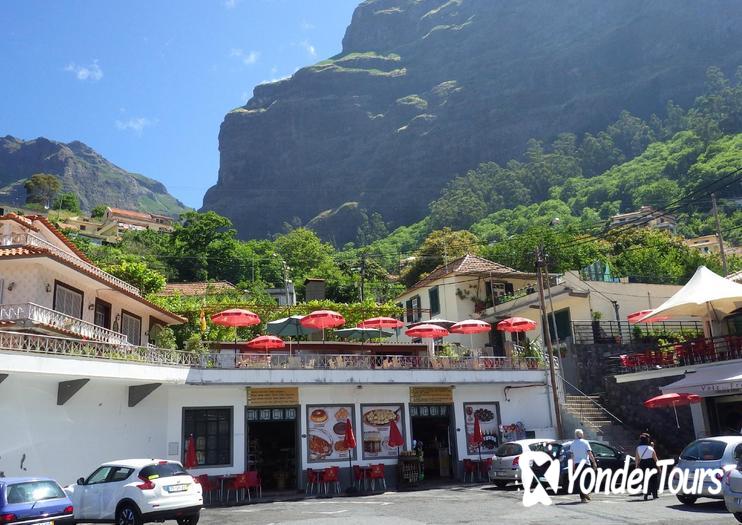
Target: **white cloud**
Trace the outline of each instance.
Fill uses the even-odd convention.
[[[224,6],[228,9],[233,9],[238,5],[239,1],[240,0],[225,0],[224,2]]]
[[[309,41],[305,40],[301,42],[300,41],[300,46],[305,49],[305,50],[309,55],[309,56],[313,58],[317,56],[317,53],[315,48]]]
[[[230,56],[238,58],[244,65],[253,65],[259,60],[260,52],[252,50],[247,52],[239,48],[232,48],[230,51]]]
[[[310,22],[306,20],[302,20],[300,24],[300,26],[303,31],[307,31],[315,29],[316,26]]]
[[[73,62],[69,63],[64,69],[65,71],[73,73],[78,80],[83,81],[99,81],[103,76],[103,72],[98,63],[96,58],[92,63],[86,66],[78,65]]]
[[[132,117],[126,120],[116,120],[115,123],[116,128],[123,131],[132,131],[138,135],[142,134],[144,128],[153,126],[157,124],[158,120],[145,117]]]

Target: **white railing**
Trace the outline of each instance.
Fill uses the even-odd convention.
[[[0,243],[4,246],[32,246],[42,248],[63,259],[85,269],[97,276],[104,279],[118,287],[137,295],[141,295],[140,290],[136,287],[108,273],[78,257],[67,252],[59,248],[53,244],[41,238],[29,233],[12,233],[12,234],[0,236]]]
[[[83,338],[117,344],[127,344],[129,339],[126,335],[119,333],[60,312],[32,303],[23,304],[6,304],[0,305],[0,321],[28,322],[37,323],[75,334]]]
[[[376,370],[380,371],[395,370],[457,370],[480,371],[509,370],[543,370],[543,362],[538,358],[513,359],[505,357],[455,357],[429,356],[334,354],[232,354],[226,353],[210,354],[119,344],[18,332],[0,331],[0,350],[53,355],[136,362],[145,364],[187,366],[197,368],[243,369],[321,369]]]

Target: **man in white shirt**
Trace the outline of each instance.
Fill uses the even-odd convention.
[[[587,468],[594,467],[596,463],[591,447],[588,441],[584,439],[584,433],[582,429],[575,429],[575,438],[570,447],[575,472],[578,472]],[[591,499],[589,494],[582,492],[580,484],[578,482],[578,489],[580,493],[580,498],[582,502],[586,502]]]

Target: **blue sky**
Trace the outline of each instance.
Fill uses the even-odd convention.
[[[81,140],[121,167],[163,181],[171,193],[189,206],[200,208],[204,192],[218,179],[218,131],[225,113],[245,103],[258,83],[291,75],[295,70],[338,53],[357,0],[128,0],[119,2],[71,0],[54,2],[38,0],[5,0],[0,3],[0,69],[4,72],[0,87],[0,134],[29,139],[41,136],[65,142]]]

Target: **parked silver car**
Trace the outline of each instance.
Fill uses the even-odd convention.
[[[734,459],[737,463],[735,468],[728,470],[723,480],[722,486],[724,498],[727,510],[732,513],[738,521],[742,523],[742,445],[737,445],[734,450],[733,455]]]
[[[542,451],[547,453],[553,458],[557,458],[561,447],[554,440],[548,439],[523,439],[504,443],[496,450],[488,475],[491,482],[495,484],[498,488],[504,488],[509,482],[520,482],[521,477],[520,466],[520,457],[523,452],[527,448],[533,451]],[[534,469],[534,473],[538,476],[542,473],[538,469]],[[540,468],[546,469],[549,465],[544,465]]]
[[[728,470],[736,468],[737,463],[736,456],[742,454],[742,436],[722,436],[698,439],[687,445],[680,455],[676,468],[688,472],[688,485],[692,485],[694,478],[694,472],[700,469],[719,469]],[[713,494],[709,491],[719,486],[706,476],[699,490],[692,493],[678,493],[677,497],[680,502],[686,505],[693,505],[699,497],[705,497],[717,499],[725,498],[723,493]]]

